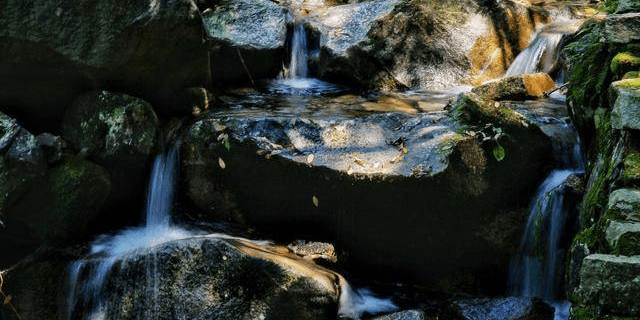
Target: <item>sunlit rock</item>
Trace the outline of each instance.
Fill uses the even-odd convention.
[[[552,78],[547,73],[536,73],[534,74],[514,75],[491,81],[484,84],[473,89],[472,92],[480,95],[483,99],[500,101],[501,100],[523,100],[540,98],[545,92],[554,88],[555,84]]]
[[[496,137],[496,132],[482,125],[464,132],[462,125],[440,111],[431,113],[375,113],[355,108],[360,99],[345,97],[339,100],[353,104],[353,115],[348,110],[330,113],[331,103],[315,111],[312,106],[305,110],[293,102],[292,110],[285,106],[266,112],[261,108],[246,109],[240,108],[202,115],[186,128],[183,135],[182,158],[183,191],[188,200],[202,210],[203,219],[228,220],[250,224],[263,230],[295,239],[311,234],[349,252],[349,262],[377,274],[377,270],[394,270],[389,274],[404,275],[435,286],[453,288],[461,272],[473,278],[482,274],[482,278],[465,288],[492,287],[505,278],[506,266],[515,246],[505,244],[517,242],[524,218],[523,210],[550,160],[549,140],[534,124],[528,124],[522,115],[509,125],[492,122],[505,133]],[[497,158],[493,153],[498,141],[503,148],[503,154]],[[224,170],[219,166],[218,159],[225,161]],[[487,140],[482,139],[483,134],[492,136]]]
[[[287,38],[287,13],[284,6],[267,0],[233,0],[216,5],[202,13],[209,46],[212,48],[210,62],[214,84],[226,86],[241,83],[248,84],[259,79],[274,78],[283,66],[285,50],[285,42]]]

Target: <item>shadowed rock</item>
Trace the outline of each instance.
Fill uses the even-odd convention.
[[[175,102],[175,93],[184,87],[201,86],[208,82],[207,55],[202,34],[202,21],[198,9],[191,0],[167,1],[103,1],[87,0],[25,1],[1,0],[0,5],[0,80],[0,102],[6,110],[44,131],[57,130],[64,110],[78,94],[88,90],[106,88],[140,96],[152,102],[163,113],[180,111],[180,104]]]

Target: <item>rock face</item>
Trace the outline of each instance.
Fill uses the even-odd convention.
[[[143,196],[142,192],[146,182],[145,168],[153,155],[162,145],[160,140],[161,136],[157,117],[151,105],[143,100],[124,94],[102,91],[92,91],[78,97],[65,113],[62,125],[63,136],[80,156],[86,157],[107,168],[112,178],[113,188],[110,202],[120,202]]]
[[[541,300],[536,298],[526,298],[508,297],[510,298],[492,299],[471,299],[458,301],[454,303],[458,310],[460,319],[471,320],[486,320],[490,319],[503,320],[550,320],[554,318],[554,309]]]
[[[64,108],[68,106],[79,93],[92,89],[107,88],[143,97],[164,111],[169,111],[170,106],[181,105],[174,102],[175,93],[184,87],[201,86],[208,81],[207,54],[202,39],[202,21],[197,8],[191,0],[169,1],[78,1],[70,0],[44,1],[24,1],[2,0],[0,4],[0,78],[12,80],[0,83],[0,105],[20,118],[47,131],[58,130]]]
[[[527,74],[514,76],[510,76],[488,82],[480,86],[474,88],[472,91],[485,99],[498,101],[503,100],[523,100],[540,98],[546,92],[556,87],[553,80],[547,73],[536,73],[534,74]]]
[[[542,175],[548,159],[549,140],[532,124],[527,129],[521,116],[502,128],[512,138],[499,140],[507,155],[499,161],[492,154],[497,141],[481,143],[474,137],[457,133],[459,125],[441,113],[383,113],[357,117],[346,115],[316,118],[297,109],[296,114],[285,109],[273,112],[240,110],[209,114],[191,124],[183,137],[182,158],[182,174],[187,198],[209,215],[209,219],[226,219],[245,222],[276,234],[294,237],[313,234],[350,252],[350,261],[372,271],[393,268],[395,274],[402,274],[434,284],[445,277],[463,272],[476,276],[483,272],[483,279],[502,277],[509,257],[515,248],[504,248],[503,243],[516,243],[522,226],[511,225],[524,218],[504,218],[526,203]],[[486,118],[496,120],[497,113]],[[487,287],[495,288],[497,280]],[[430,252],[426,256],[415,252]]]
[[[595,304],[600,306],[607,311],[623,315],[637,316],[640,315],[640,307],[637,302],[640,300],[640,256],[633,256],[629,257],[597,254],[593,254],[584,259],[580,273],[581,281],[577,294],[581,302],[589,304]]]
[[[605,20],[605,36],[608,41],[614,43],[627,43],[640,40],[640,17],[640,13],[626,13],[611,15]]]
[[[630,221],[640,222],[640,191],[633,189],[617,189],[619,190],[612,191],[609,196],[607,208],[607,214],[613,217]]]
[[[640,12],[640,5],[637,1],[631,0],[623,0],[619,1],[618,6],[615,12],[617,14],[621,14],[633,12]]]
[[[640,223],[632,222],[614,221],[616,220],[610,222],[605,232],[605,236],[613,251],[625,255],[640,255]]]
[[[614,129],[640,129],[640,119],[637,117],[640,112],[640,80],[636,79],[628,79],[615,82],[611,84],[611,93],[613,104],[613,109],[611,115],[611,124]]]
[[[531,11],[519,3],[508,1],[484,3],[479,8],[477,3],[469,1],[451,2],[444,5],[417,1],[399,2],[391,0],[379,0],[332,7],[318,13],[311,12],[305,21],[314,29],[327,36],[322,41],[318,64],[318,72],[321,77],[362,86],[383,89],[408,88],[439,89],[451,87],[463,81],[474,83],[501,75],[518,52],[526,47],[530,37],[534,32],[536,23],[544,21],[544,15]]]
[[[304,261],[287,258],[286,254],[277,255],[267,251],[261,246],[247,241],[230,238],[222,239],[215,236],[204,236],[169,242],[150,248],[131,252],[119,257],[106,277],[101,295],[106,308],[101,311],[109,319],[174,319],[181,316],[190,319],[335,319],[338,309],[340,279],[333,273]],[[91,266],[99,261],[85,261],[79,271],[77,281],[72,289],[79,295],[69,301],[73,304],[69,307],[71,319],[85,314],[92,305],[92,294],[82,295],[83,288],[91,288],[91,279],[83,278],[83,270],[91,270]],[[159,284],[154,287],[149,285],[149,281]]]
[[[220,3],[207,10],[203,14],[203,19],[210,45],[212,49],[210,61],[214,85],[246,84],[259,79],[274,78],[282,68],[285,58],[285,43],[287,39],[287,13],[285,7],[268,0],[233,0]]]

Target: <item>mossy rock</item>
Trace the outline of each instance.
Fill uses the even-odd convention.
[[[636,255],[640,254],[640,223],[634,222],[629,222],[613,220],[609,222],[609,224],[606,230],[606,235],[607,241],[612,249],[612,253],[626,255]]]
[[[637,114],[640,114],[640,78],[636,79],[632,79],[616,81],[611,84],[610,95],[610,100],[613,108],[611,116],[612,127],[615,129],[627,129],[640,130],[640,119]]]
[[[609,197],[606,216],[611,219],[640,222],[640,191],[635,189],[619,189],[612,192]]]
[[[598,307],[592,306],[587,306],[577,305],[571,307],[571,315],[570,319],[575,320],[634,320],[638,318],[604,314]]]
[[[616,0],[614,1],[618,3],[616,10],[615,11],[616,14],[620,14],[634,12],[640,12],[640,3],[636,0]],[[608,1],[612,1],[614,0],[610,0]]]
[[[524,126],[525,120],[524,116],[516,111],[498,102],[486,99],[483,99],[481,95],[471,92],[459,96],[449,109],[449,113],[455,120],[464,125],[470,125],[475,126],[484,125],[488,123],[492,123],[496,126],[514,126],[519,127]]]
[[[624,159],[623,167],[621,175],[621,182],[625,185],[640,186],[640,151],[636,150],[630,150]]]
[[[612,60],[610,66],[611,71],[617,75],[621,75],[627,72],[634,70],[640,69],[640,57],[631,52],[621,52],[617,54]]]
[[[62,127],[63,137],[79,152],[101,162],[124,157],[137,157],[145,160],[155,151],[160,135],[158,120],[152,106],[146,101],[124,94],[102,91],[91,91],[77,98],[65,114]]]
[[[48,170],[43,183],[33,187],[16,205],[11,208],[13,217],[28,225],[41,239],[54,241],[78,237],[84,233],[84,229],[90,221],[98,215],[109,193],[111,184],[108,172],[100,166],[91,162],[75,157],[68,156],[61,164]]]
[[[553,89],[555,85],[553,80],[547,73],[538,73],[534,74],[515,75],[488,82],[473,89],[472,92],[477,94],[484,100],[493,100],[497,101],[504,100],[519,100],[536,99],[540,97],[547,91]]]

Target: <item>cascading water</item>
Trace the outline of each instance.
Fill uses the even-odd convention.
[[[171,212],[178,160],[178,145],[171,147],[166,155],[158,155],[154,163],[149,184],[146,208],[146,226],[138,228],[126,229],[114,235],[101,237],[92,244],[90,252],[86,257],[73,263],[69,269],[69,284],[67,312],[68,319],[104,320],[117,317],[120,306],[109,305],[110,296],[124,294],[120,292],[109,292],[109,281],[124,276],[119,273],[131,260],[135,264],[142,260],[142,272],[146,277],[144,296],[136,298],[145,301],[145,309],[140,311],[146,319],[168,317],[160,311],[158,300],[161,294],[161,279],[158,271],[164,267],[158,265],[158,252],[153,248],[174,240],[204,238],[221,239],[243,244],[261,252],[261,257],[270,256],[279,261],[296,260],[286,254],[281,257],[282,249],[270,249],[274,246],[269,241],[254,241],[221,234],[210,234],[182,229],[171,224]],[[336,283],[340,286],[339,315],[352,319],[358,319],[363,314],[374,314],[394,311],[398,308],[388,299],[377,298],[370,292],[363,289],[353,291],[342,276],[331,271],[318,267],[319,273],[332,273],[331,278],[340,280]],[[306,264],[308,260],[297,258]]]
[[[290,96],[300,96],[319,95],[324,93],[341,91],[343,88],[334,85],[309,76],[308,63],[310,57],[309,50],[308,36],[303,22],[297,22],[292,29],[290,45],[290,52],[289,65],[285,70],[283,79],[277,79],[271,82],[269,86],[269,91],[273,93],[289,95]]]
[[[308,78],[308,56],[307,35],[303,24],[300,23],[294,26],[291,41],[291,52],[290,63],[288,71],[287,78],[295,79],[298,78]]]
[[[562,268],[564,254],[562,248],[562,238],[570,209],[565,203],[565,190],[563,186],[570,176],[584,172],[584,162],[578,138],[576,133],[572,126],[559,119],[550,118],[546,120],[556,123],[545,131],[554,141],[554,153],[561,168],[552,171],[540,186],[531,204],[530,213],[518,253],[512,260],[509,277],[509,290],[512,295],[530,297],[539,297],[551,303],[556,308],[555,319],[568,319],[570,306],[568,302],[558,302],[561,295],[562,277],[559,272]]]
[[[172,240],[188,238],[192,233],[180,228],[171,226],[171,211],[178,158],[178,145],[171,147],[166,155],[158,155],[154,162],[151,175],[146,206],[146,223],[145,227],[127,229],[111,236],[103,236],[97,239],[92,245],[89,255],[84,259],[77,261],[70,266],[69,275],[70,287],[68,305],[68,319],[77,319],[99,320],[108,318],[105,300],[104,284],[118,259],[128,253],[138,250],[145,250],[155,245]],[[153,276],[154,261],[149,261],[147,266],[152,269],[148,273],[148,294],[152,296],[157,292],[157,283]],[[80,277],[88,280],[80,283]]]
[[[537,33],[533,40],[513,61],[504,75],[512,75],[527,74],[539,72],[551,72],[554,68],[557,62],[558,57],[558,46],[564,35],[571,34],[576,31],[580,24],[580,20],[565,19],[561,19],[545,27]]]

